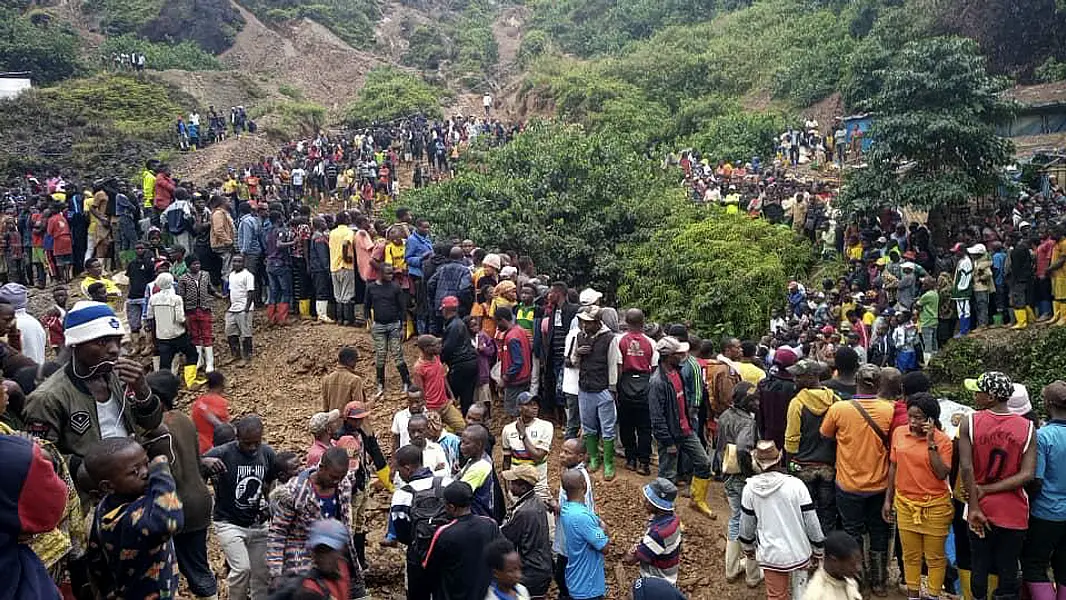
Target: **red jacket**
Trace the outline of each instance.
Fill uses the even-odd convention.
[[[532,345],[530,337],[522,327],[514,325],[504,335],[502,346],[499,353],[501,362],[501,374],[505,385],[509,386],[525,384],[531,380],[532,356]]]
[[[154,207],[159,210],[164,210],[171,204],[173,197],[173,193],[176,188],[176,184],[173,181],[170,176],[164,173],[157,174],[155,182]]]

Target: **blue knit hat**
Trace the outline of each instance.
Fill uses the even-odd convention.
[[[65,345],[69,347],[104,337],[115,336],[121,336],[125,334],[124,328],[111,307],[105,303],[93,301],[79,301],[67,312],[64,322]]]

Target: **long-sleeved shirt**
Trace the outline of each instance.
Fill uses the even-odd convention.
[[[435,312],[445,297],[454,296],[459,300],[460,306],[469,308],[473,301],[473,287],[471,274],[469,270],[462,262],[449,260],[435,270],[428,283],[428,291],[427,298],[432,300]]]
[[[236,233],[232,218],[228,212],[222,207],[218,207],[211,212],[210,233],[210,246],[214,249],[220,249],[232,247],[235,243]]]
[[[190,272],[186,273],[179,278],[177,282],[178,293],[183,300],[185,311],[198,310],[211,311],[211,297],[210,274],[206,271],[201,270],[195,275]]]
[[[176,493],[176,486],[165,458],[159,456],[150,464],[147,488],[144,494],[134,499],[107,496],[97,506],[88,543],[89,569],[100,589],[107,590],[107,598],[176,598],[178,588],[178,572],[172,536],[184,526],[183,506]]]
[[[237,249],[240,253],[258,255],[263,253],[263,247],[262,224],[258,217],[250,214],[246,214],[239,219],[237,231]]]
[[[742,508],[739,540],[746,551],[754,550],[760,567],[777,571],[791,571],[807,566],[812,555],[821,557],[824,536],[815,511],[815,507],[805,484],[793,476],[777,471],[768,471],[749,478],[742,493],[741,504]]]
[[[408,273],[413,277],[423,277],[423,258],[428,254],[432,254],[432,241],[415,231],[408,238],[405,244],[405,258],[408,268]]]
[[[366,294],[364,304],[364,316],[369,321],[372,313],[374,323],[385,324],[397,323],[403,321],[406,313],[406,305],[402,290],[393,280],[383,284],[376,281],[366,284]]]

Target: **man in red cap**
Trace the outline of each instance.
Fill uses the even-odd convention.
[[[353,542],[360,564],[366,569],[365,549],[367,530],[365,511],[369,495],[370,472],[374,472],[378,480],[387,491],[393,491],[393,487],[390,467],[381,449],[373,430],[366,421],[370,413],[362,401],[351,401],[346,404],[341,414],[343,420],[341,425],[334,435],[337,439],[346,438],[354,439],[354,444],[345,444],[351,458],[350,462],[360,467],[350,466],[350,476],[352,482],[350,522]],[[373,470],[369,469],[372,464]]]
[[[788,407],[797,390],[793,377],[786,369],[796,363],[798,357],[795,351],[788,347],[780,346],[774,354],[773,364],[768,373],[767,378],[760,382],[757,389],[759,395],[761,439],[773,440],[780,447],[784,446]]]

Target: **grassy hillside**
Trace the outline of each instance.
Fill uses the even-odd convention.
[[[44,172],[55,168],[76,179],[86,180],[107,175],[131,175],[145,159],[154,155],[159,149],[173,144],[172,128],[176,117],[196,106],[192,98],[155,80],[142,80],[125,76],[100,75],[89,78],[70,80],[54,87],[31,90],[14,100],[0,101],[0,173]]]

